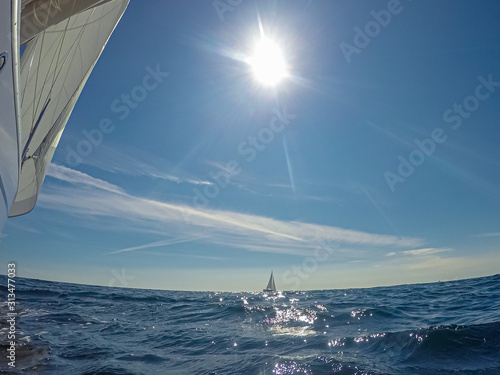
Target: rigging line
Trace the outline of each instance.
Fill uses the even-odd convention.
[[[31,121],[34,121],[36,112],[40,105],[41,97],[35,108],[36,95],[38,83],[39,67],[40,62],[46,57],[42,56],[43,48],[45,40],[45,33],[51,34],[52,32],[45,30],[42,37],[42,43],[40,47],[40,54],[37,65],[38,67],[36,75],[35,84],[34,96],[32,112]],[[26,75],[26,80],[23,87],[21,105],[22,110],[26,96],[26,92],[31,75],[30,73],[33,67],[33,61],[34,61],[40,39],[38,36],[35,41],[34,46],[29,47],[34,49],[30,56],[30,61],[28,71]],[[97,19],[89,23],[88,21],[89,17],[86,22],[86,25],[96,22],[104,18],[115,10],[116,9],[109,9],[111,10]],[[78,27],[69,27],[69,24],[66,24],[65,32],[76,29]],[[52,67],[55,55],[55,53],[48,69],[49,73]],[[33,122],[30,127],[33,128]],[[54,44],[58,42],[55,40]],[[82,28],[79,25],[78,28]],[[44,86],[46,82],[45,80]],[[62,49],[62,42],[61,47]]]
[[[52,67],[52,63],[55,56],[55,53],[50,64],[49,65],[48,71],[49,73]],[[41,91],[40,93],[40,97],[36,106],[37,110],[42,98],[41,97]],[[40,57],[39,64],[44,58],[45,60],[45,56],[42,56],[42,54],[40,51]],[[45,77],[45,80],[42,86],[43,87],[45,87],[45,85],[47,81],[48,73]],[[45,33],[47,29],[46,27],[43,31],[43,36],[45,39]],[[51,0],[49,3],[49,7],[51,7],[53,5]],[[48,49],[49,52],[52,47],[51,45]],[[40,21],[39,21],[43,26],[44,24],[44,23]],[[49,8],[48,14],[50,14],[50,10],[51,11]],[[37,78],[37,84],[38,82],[38,76]],[[33,114],[33,120],[35,116]],[[35,11],[35,15],[36,17],[36,13]],[[38,16],[37,19],[38,21]],[[43,92],[43,88],[42,89]]]
[[[94,23],[96,21],[88,22],[96,12],[99,7],[95,8],[92,8],[84,24],[80,27],[80,31],[73,44],[68,52],[65,56],[60,69],[54,73],[53,82],[50,88],[49,92],[47,96],[51,95],[53,91],[56,82],[60,76],[71,55],[75,48],[80,47],[78,43],[82,38],[88,26]],[[113,14],[116,10],[115,8],[105,12],[105,9],[98,9],[102,12],[106,14],[102,15],[99,15],[97,19],[100,20],[104,19],[106,15]],[[59,46],[58,63],[60,58],[63,40]],[[67,21],[65,28],[64,35],[66,35],[68,28],[70,19]],[[61,100],[61,96],[58,94],[57,103]],[[95,61],[93,61],[90,67],[95,66]],[[39,104],[43,98],[40,95]],[[52,60],[51,64],[50,68],[52,68],[53,60]],[[67,69],[66,73],[67,75],[70,73]],[[43,86],[45,86],[47,79],[46,79]],[[88,73],[88,69],[85,72],[86,75]],[[37,108],[40,107],[38,103]],[[49,34],[53,32],[48,32]],[[56,108],[58,105],[56,103]]]
[[[105,18],[110,14],[115,12],[118,10],[113,7],[108,11],[97,18],[89,22],[89,20],[92,15],[93,14],[90,14],[86,21],[84,25],[81,25],[73,27],[69,27],[68,23],[65,28],[65,33],[68,31],[85,28],[85,27],[95,23],[96,22],[100,21]],[[57,31],[45,30],[44,33],[50,34],[58,32],[60,32],[59,30]],[[29,71],[30,71],[34,56],[34,54],[31,54],[31,60],[30,67]],[[53,60],[52,60],[49,69],[49,71],[52,66]],[[45,56],[41,56],[40,60],[45,58]],[[37,38],[35,43],[38,43],[39,38]],[[92,8],[92,12],[94,12],[96,8]],[[24,100],[24,92],[23,94],[23,102]],[[56,57],[54,53],[53,58]],[[27,81],[28,81],[29,76],[28,74]],[[26,85],[25,84],[24,89],[26,89]],[[99,27],[101,26],[99,23]],[[57,75],[56,73],[55,78]],[[54,44],[56,43],[55,41]],[[46,83],[45,81],[44,84]],[[34,119],[34,114],[33,117]]]
[[[74,17],[69,17],[67,20],[64,31],[63,36],[61,41],[61,45],[59,51],[58,50],[57,62],[56,66],[59,66],[59,60],[61,53],[63,44],[66,37],[66,33],[68,32],[68,28],[70,20]],[[51,86],[51,87],[49,91],[49,96],[51,93],[53,87],[54,87],[57,77],[55,73]],[[71,11],[70,15],[71,14],[73,14],[75,2],[77,0],[74,0],[73,3]],[[68,53],[69,55],[69,50]],[[64,61],[63,64],[64,66]]]
[[[9,207],[9,205],[3,181],[1,175],[0,176],[0,189],[2,193],[3,198],[5,206],[5,207]]]
[[[68,93],[68,100],[55,121],[47,133],[48,134],[53,130],[55,126],[61,118],[61,116],[67,112],[73,101],[76,103],[75,97],[78,93],[82,91],[83,87],[85,84],[86,79],[84,78],[88,78],[88,69],[86,73],[86,74],[74,90],[72,94],[70,96]],[[93,67],[95,65],[95,61],[91,66]]]
[[[31,70],[33,65],[33,61],[38,43],[38,38],[34,41],[34,46],[30,46],[30,55],[31,55],[29,59],[30,61],[27,74],[26,75],[26,80],[24,84],[22,92],[21,107],[21,113],[22,111],[27,86],[30,75]],[[22,64],[21,69],[22,72],[23,68],[24,64]],[[22,61],[26,61],[27,60],[23,60],[21,57]]]
[[[56,66],[53,70],[54,70],[54,76],[48,93],[46,97],[50,97],[52,93],[52,90],[55,84],[58,74],[56,74],[57,65],[59,62],[59,58],[61,53],[69,23],[73,17],[68,17],[62,37],[59,42],[58,45],[47,70],[48,74],[45,76],[38,102],[36,105],[36,113],[39,107],[42,100],[42,95],[43,89],[47,83],[50,73],[52,71],[54,61],[57,54],[57,59]],[[44,38],[46,33],[50,34],[47,29],[43,31],[43,36]],[[45,59],[45,56],[40,55],[40,62]],[[75,2],[73,2],[73,6],[72,11],[74,8]],[[38,82],[38,76],[37,78],[37,84]],[[33,114],[33,120],[35,117]],[[56,31],[59,33],[61,31]],[[49,51],[46,52],[49,53]]]
[[[75,97],[81,90],[83,88],[81,82],[71,95],[69,100],[55,121],[40,144],[35,151],[35,153],[38,152],[43,145],[48,145],[49,149],[50,148],[55,138],[53,136],[55,131],[59,131],[64,128],[66,123],[64,119],[69,116],[75,103],[76,103]],[[37,178],[37,188],[39,189],[41,183],[38,183],[38,168],[37,163],[38,162],[34,161],[35,169],[34,178],[30,184],[31,185]],[[41,161],[45,163],[48,161],[44,159],[48,153],[46,151],[42,156],[40,151],[39,155]]]
[[[75,97],[78,93],[80,91],[83,89],[83,85],[81,82],[78,86],[69,97],[68,101],[47,133],[42,142],[42,143],[37,149],[43,144],[46,139],[56,127],[57,126],[59,126],[64,118],[71,109],[76,102]]]
[[[101,26],[102,22],[99,22],[98,25],[98,30],[97,35],[102,35],[100,34],[101,30]],[[98,42],[97,38],[96,41],[96,47],[98,43]],[[86,26],[88,26],[87,24]],[[81,49],[80,50],[81,52]]]
[[[112,8],[97,18],[91,21],[86,23],[86,25],[91,25],[95,23],[100,21],[105,18],[111,13],[115,12],[119,9],[117,8]],[[83,26],[72,26],[74,27],[70,27],[66,30],[71,31],[78,29]],[[107,3],[96,6],[99,7],[104,7],[108,5],[112,4],[112,2]],[[83,14],[83,13],[96,8],[90,8],[77,14],[78,15]],[[47,33],[50,34],[54,32],[49,30]]]
[[[49,98],[48,98],[36,122],[24,148],[22,156],[22,162],[24,163],[26,160],[26,155],[29,149],[29,146],[36,131],[36,130],[40,123],[43,115],[51,99]]]
[[[85,23],[82,28],[82,29],[75,39],[73,44],[70,49],[64,57],[60,68],[57,72],[57,66],[59,65],[61,53],[64,42],[69,24],[72,18],[71,17],[67,19],[64,31],[62,31],[63,34],[57,47],[57,61],[53,69],[55,58],[54,60],[55,54],[50,63],[48,70],[49,73],[53,70],[54,75],[50,87],[49,91],[45,97],[50,97],[56,82],[64,67],[76,44],[80,40],[86,25]],[[45,76],[44,82],[42,88],[42,92],[45,87],[48,81],[49,74]],[[40,105],[42,98],[41,92],[36,106],[37,110]],[[92,10],[87,18],[87,22],[92,15],[95,9]],[[45,38],[45,30],[43,35]],[[37,84],[38,82],[38,76],[37,78]],[[60,98],[60,94],[58,100],[58,102]],[[40,62],[42,59],[40,57]]]
[[[62,48],[62,45],[67,32],[67,28],[69,24],[70,18],[65,28],[63,38],[61,45],[61,49],[59,51],[57,66],[60,66],[59,71],[55,72],[54,76],[53,81],[50,87],[49,94],[50,96],[57,80],[62,72],[64,66],[69,58],[71,54],[79,44],[78,43],[82,37],[87,25],[88,20],[90,19],[95,11],[94,7],[88,16],[87,20],[84,25],[82,25],[80,30],[73,43],[69,50],[67,52],[63,59],[62,64],[59,64],[59,59]],[[68,75],[69,71],[68,69],[67,73]]]
[[[29,82],[33,80],[33,78],[30,73],[32,68],[33,62],[34,57],[36,53],[36,49],[38,45],[38,42],[40,38],[36,38],[35,41],[35,45],[34,47],[30,46],[30,50],[31,49],[33,48],[33,52],[31,54],[31,58],[30,65],[28,71],[26,75],[26,81],[24,85],[23,98],[22,97],[21,108],[22,113],[23,111],[23,106],[25,95],[26,97],[25,92],[28,86]],[[38,66],[40,63],[40,61],[44,59],[44,56],[41,56],[38,60]],[[31,121],[34,121],[36,115],[32,114],[32,118]],[[50,50],[54,44],[58,41],[55,41],[48,49]],[[35,107],[35,103],[33,101],[32,104],[34,109]],[[29,108],[30,107],[28,107],[24,113],[28,112]],[[23,67],[20,69],[24,70]],[[37,82],[35,79],[35,83]],[[36,109],[35,109],[35,113],[36,113]]]
[[[16,202],[18,197],[27,190],[31,188],[32,188],[33,184],[36,180],[36,176],[34,173],[33,176],[29,184],[28,184],[22,188],[23,189],[18,190],[16,197]]]
[[[56,53],[53,52],[51,53],[51,49],[55,46],[56,50],[58,47],[55,45],[57,45],[61,43],[60,39],[54,39],[52,43],[47,49],[45,53],[45,55],[41,56],[41,60],[45,61],[47,55],[52,54],[52,60],[48,67],[49,72],[53,64],[54,58],[55,60]],[[52,33],[48,33],[46,34],[50,34]],[[44,83],[45,85],[45,82]]]
[[[34,2],[33,7],[33,14],[35,18],[41,25],[46,27],[47,22],[48,24],[48,19],[50,15],[50,8],[49,11],[47,13],[47,18],[45,22],[41,22],[43,21],[39,18],[36,10],[37,2]],[[49,7],[52,6],[52,1],[49,1]]]
[[[88,79],[89,70],[92,70],[96,63],[96,59],[98,58],[99,54],[92,58],[93,62],[86,70],[84,76],[71,96],[68,95],[69,99],[63,111],[67,111],[67,107],[74,98],[75,95],[82,90],[84,85],[83,80],[84,82],[86,76]],[[88,22],[91,17],[97,12],[97,8],[93,8],[91,13],[87,19],[80,32],[77,39],[81,39],[85,31],[93,22]],[[80,54],[81,61],[83,61],[81,53],[81,43],[75,43],[76,47]],[[66,71],[66,77],[69,73],[69,70]],[[102,17],[97,18],[102,20]],[[104,10],[98,9],[102,12]],[[58,97],[58,101],[61,99]],[[59,118],[55,121],[59,121]],[[100,23],[99,26],[100,28]],[[99,36],[99,31],[98,34]]]
[[[77,88],[70,97],[70,99],[63,109],[58,117],[47,133],[42,142],[36,149],[34,153],[36,153],[46,140],[49,135],[56,127],[61,125],[62,119],[66,116],[69,109],[70,108],[76,94],[81,88],[82,84],[80,83]],[[23,192],[31,188],[35,183],[38,191],[40,187],[38,180],[38,170],[37,164],[35,160],[33,160],[35,171],[31,180],[31,181],[18,191],[17,196]],[[31,158],[28,158],[24,161],[27,161]],[[42,156],[45,158],[46,154]]]
[[[56,49],[56,53],[54,54],[50,63],[47,72],[49,73],[45,76],[44,80],[38,101],[37,106],[36,104],[37,111],[39,106],[42,99],[42,95],[43,89],[46,85],[51,71],[54,63],[55,57],[57,54],[57,59],[56,64],[54,68],[54,77],[55,77],[55,71],[57,67],[58,60],[63,46],[65,34],[66,34],[66,29],[71,18],[71,17],[66,20],[66,27]],[[51,93],[50,89],[46,97],[50,97]],[[55,80],[56,79],[54,78],[51,87],[53,87]],[[41,62],[42,61],[42,57],[41,56],[40,61]],[[46,32],[47,31],[44,31],[44,37]]]
[[[80,44],[79,42],[83,35],[88,25],[88,21],[92,16],[95,11],[95,7],[91,12],[91,13],[87,18],[87,20],[81,28],[79,33],[72,44],[71,48],[66,55],[59,71],[55,76],[54,81],[49,91],[49,95],[51,94],[56,81],[59,77],[63,70],[63,68],[72,53],[76,49],[80,48]],[[57,95],[56,109],[59,105],[59,101],[61,100],[61,95]],[[63,82],[65,82],[70,72],[70,69],[66,69],[66,75]],[[67,90],[63,85],[61,89]],[[71,96],[68,95],[68,96],[71,101]],[[84,73],[87,73],[88,69],[87,71]],[[76,50],[75,53],[76,55]]]
[[[38,63],[36,71],[35,88],[33,92],[33,102],[32,121],[35,117],[35,113],[36,113],[34,104],[36,101],[36,95],[38,83],[38,77],[40,69],[40,64],[42,53],[45,35],[45,31],[42,36],[42,40],[41,43]],[[30,133],[33,128],[34,124],[32,123],[30,129]]]
[[[35,118],[35,115],[38,111],[42,97],[43,88],[44,88],[47,81],[48,73],[45,77],[37,104],[35,106],[37,90],[38,86],[38,77],[40,70],[40,64],[42,60],[45,56],[42,56],[43,49],[43,45],[45,40],[45,31],[44,29],[42,36],[42,44],[40,47],[40,56],[38,62],[36,78],[35,85],[35,89],[33,93],[33,107],[32,122]],[[49,73],[52,67],[52,62],[51,62],[48,69]],[[30,128],[33,129],[33,123]],[[48,97],[51,94],[49,93],[50,94],[46,96]],[[52,2],[49,4],[52,5]]]

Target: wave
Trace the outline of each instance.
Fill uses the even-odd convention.
[[[441,326],[396,332],[378,333],[362,336],[332,339],[329,343],[333,350],[344,351],[353,351],[376,358],[384,359],[388,362],[398,362],[402,364],[424,368],[447,369],[479,369],[487,367],[495,368],[500,366],[499,350],[500,346],[500,322],[467,326],[451,325]]]
[[[391,375],[408,374],[431,375],[483,375],[500,374],[500,275],[493,277],[452,282],[377,288],[283,293],[279,298],[264,297],[262,293],[212,293],[141,290],[100,287],[29,280],[20,278],[16,280],[19,338],[26,337],[20,348],[19,368],[35,367],[34,373],[65,375],[71,366],[73,374],[137,374],[160,373],[195,374],[290,374]],[[0,333],[5,334],[8,327],[6,318],[7,304],[0,302]]]

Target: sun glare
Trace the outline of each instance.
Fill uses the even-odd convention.
[[[254,50],[253,55],[249,60],[250,65],[252,68],[256,79],[265,85],[274,86],[287,75],[286,69],[286,65],[279,48],[276,44],[267,38],[264,38],[259,41]]]

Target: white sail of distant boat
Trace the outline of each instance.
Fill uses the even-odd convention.
[[[12,0],[3,2],[0,6],[1,21],[0,30],[0,100],[1,104],[0,134],[6,136],[0,138],[0,187],[3,199],[0,203],[0,231],[7,212],[11,216],[23,215],[33,209],[48,166],[71,113],[88,78],[110,36],[128,5],[129,0]],[[20,54],[21,46],[25,51]]]
[[[271,273],[271,275],[269,281],[266,287],[263,291],[264,292],[276,292],[276,288],[273,274],[273,270]]]

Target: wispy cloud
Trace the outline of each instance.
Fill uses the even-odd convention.
[[[8,222],[8,229],[9,231],[13,229],[17,230],[21,232],[27,232],[36,234],[38,235],[43,233],[40,229],[35,228],[27,222],[20,222],[15,220],[11,220],[9,221]],[[6,236],[9,235],[5,233],[1,235],[5,235]]]
[[[450,248],[424,248],[422,249],[409,250],[403,251],[403,254],[416,256],[420,256],[433,254],[438,253],[450,251],[454,250]]]
[[[312,254],[319,240],[338,244],[346,254],[350,250],[366,254],[367,249],[381,253],[388,247],[407,248],[414,248],[425,244],[423,239],[371,233],[349,229],[296,221],[285,221],[262,216],[246,214],[230,211],[210,209],[197,209],[190,206],[143,198],[126,193],[119,187],[81,172],[60,166],[51,167],[51,176],[72,185],[57,183],[46,184],[40,195],[39,202],[41,207],[57,210],[76,215],[87,215],[95,218],[106,217],[102,229],[114,228],[119,231],[120,223],[129,228],[133,227],[136,231],[149,232],[153,230],[165,232],[166,223],[171,234],[181,235],[184,239],[199,239],[203,236],[203,241],[214,244],[253,251],[260,251],[301,255]],[[124,252],[168,245],[168,241],[159,242],[118,250]],[[105,225],[110,222],[109,228]]]
[[[451,248],[420,248],[422,249],[417,249],[407,250],[399,252],[391,252],[385,253],[386,257],[394,257],[398,255],[411,256],[428,256],[433,254],[451,251],[455,250]]]
[[[493,232],[491,233],[483,233],[476,236],[480,237],[498,237],[500,236],[500,232]]]
[[[67,182],[71,184],[93,188],[107,191],[119,194],[123,194],[124,192],[122,189],[115,185],[109,183],[103,180],[98,179],[76,170],[68,168],[64,166],[55,164],[51,164],[47,170],[47,176],[52,177],[61,181]]]
[[[151,255],[160,257],[162,256],[171,258],[174,256],[177,258],[191,258],[208,260],[215,261],[226,261],[229,259],[226,257],[220,256],[206,255],[189,252],[185,251],[172,253],[174,252],[147,251],[141,251],[141,255]]]
[[[307,195],[298,195],[297,198],[307,200],[320,202],[327,203],[341,204],[346,202],[345,199],[340,198],[336,197],[321,196]]]
[[[127,153],[123,153],[110,146],[102,145],[95,150],[92,156],[84,159],[82,163],[105,171],[134,176],[141,176],[178,183],[187,183],[195,185],[211,185],[214,183],[205,179],[200,179],[192,176],[187,173],[179,171],[179,168],[166,160],[147,153],[143,151],[133,150],[129,148]]]
[[[114,254],[133,251],[142,250],[151,248],[162,247],[177,244],[199,240],[205,237],[195,237],[193,238],[189,238],[179,239],[177,238],[159,241],[154,242],[141,245],[140,246],[130,247],[106,253],[104,254]]]

